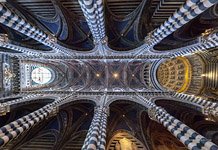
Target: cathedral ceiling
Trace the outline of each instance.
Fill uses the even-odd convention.
[[[23,90],[32,90],[37,88],[56,89],[65,89],[75,91],[73,90],[92,91],[142,91],[146,90],[147,85],[144,80],[144,66],[149,63],[145,61],[135,61],[128,63],[127,61],[121,60],[113,61],[113,60],[105,62],[98,60],[87,60],[81,61],[74,60],[66,61],[62,60],[45,62],[35,61],[28,60],[30,61],[22,61],[22,84]],[[46,67],[54,72],[52,75],[52,81],[47,83],[43,86],[44,85],[38,85],[30,79],[33,78],[32,73],[36,67]],[[35,77],[35,75],[33,80],[37,80]]]
[[[187,45],[193,44],[198,42],[198,40],[197,38],[203,34],[208,30],[212,29],[213,28],[217,28],[218,26],[218,5],[214,5],[214,6],[210,8],[200,15],[188,23],[181,27],[181,28],[174,32],[166,38],[164,39],[158,44],[153,48],[160,51],[168,50],[170,49],[172,50],[178,48],[183,47]]]
[[[212,28],[217,28],[218,8],[216,4],[194,19],[193,11],[201,11],[201,6],[210,2],[198,0],[197,4],[201,3],[200,8],[192,2],[186,1],[192,4],[191,9],[184,12],[175,13],[172,20],[157,28],[179,8],[186,0],[107,0],[102,3],[96,0],[93,8],[89,8],[79,0],[7,0],[7,3],[1,3],[0,22],[5,25],[0,25],[0,45],[17,51],[8,45],[13,44],[20,47],[24,55],[8,55],[0,54],[2,73],[0,77],[2,81],[0,97],[15,94],[4,100],[3,109],[3,125],[24,115],[25,120],[14,124],[9,124],[8,128],[3,127],[2,133],[6,140],[0,140],[0,145],[3,145],[23,132],[26,133],[21,136],[22,144],[18,140],[11,144],[8,149],[17,149],[14,147],[28,149],[42,145],[50,149],[65,149],[74,147],[75,141],[81,147],[88,129],[96,129],[95,125],[97,124],[98,137],[110,143],[108,147],[117,149],[125,140],[128,144],[123,149],[127,150],[130,143],[137,149],[158,149],[163,150],[167,146],[175,150],[183,148],[180,142],[172,142],[178,138],[185,146],[189,142],[199,147],[207,146],[214,135],[209,131],[217,132],[217,123],[213,123],[208,116],[212,114],[210,110],[217,109],[217,104],[209,99],[207,101],[202,98],[180,93],[185,91],[199,93],[204,90],[202,85],[206,84],[217,91],[217,78],[209,80],[208,70],[213,72],[217,71],[217,58],[213,58],[211,62],[203,61],[212,57],[206,53],[199,53],[188,56],[177,57],[178,60],[169,59],[169,63],[163,59],[176,57],[175,53],[156,53],[152,50],[163,51],[178,48],[187,44],[196,42],[200,36]],[[37,50],[37,55],[29,52],[25,47]],[[203,137],[198,137],[199,130],[204,137],[210,137],[208,141]],[[213,37],[207,37],[208,43],[213,42]],[[157,122],[164,125],[168,129],[162,132],[163,128]],[[17,93],[21,94],[18,99],[12,99]],[[29,133],[25,132],[29,128],[33,129]],[[188,126],[193,127],[197,132],[191,130]],[[205,124],[211,127],[207,131]],[[176,138],[172,138],[171,131]],[[184,136],[188,141],[182,140]],[[16,111],[10,112],[9,108]],[[208,32],[213,36],[214,32]],[[49,51],[46,55],[43,51]],[[208,147],[215,145],[210,143]],[[91,10],[95,11],[93,16]],[[23,106],[16,109],[18,105]],[[177,15],[181,15],[178,20]],[[93,131],[88,131],[89,135]],[[37,99],[36,103],[32,102]],[[103,137],[107,134],[107,138]]]
[[[136,1],[128,0],[108,0],[104,1],[105,25],[109,48],[119,51],[127,51],[136,48],[143,44],[144,37],[151,31],[157,27],[162,23],[178,9],[185,0],[163,0],[160,4],[158,0],[134,0]],[[77,0],[36,0],[32,1],[26,0],[8,0],[7,6],[36,25],[42,29],[55,35],[63,45],[72,49],[80,51],[89,51],[94,49],[93,37],[84,16],[80,6]],[[157,45],[156,45],[154,49],[159,50],[173,49],[178,48],[188,43],[192,42],[207,29],[217,27],[217,7],[217,4],[175,32],[170,35]],[[31,47],[35,47],[41,50],[49,50],[49,48],[25,36],[15,32],[11,33],[9,28],[7,34],[14,40],[18,42],[22,42],[23,45]]]

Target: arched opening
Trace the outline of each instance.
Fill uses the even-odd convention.
[[[194,107],[191,107],[189,106],[190,104],[179,102],[175,102],[173,101],[169,102],[169,100],[165,99],[160,99],[155,103],[159,106],[163,107],[168,113],[172,115],[176,118],[181,121],[200,134],[204,136],[208,139],[217,144],[218,144],[217,137],[216,135],[218,134],[218,122],[215,122],[211,121],[198,110]]]
[[[10,106],[10,112],[5,115],[1,116],[0,117],[0,127],[1,127],[13,121],[18,119],[35,111],[36,111],[36,110],[41,108],[47,104],[52,102],[53,101],[55,100],[53,99],[46,99],[40,98],[42,99],[37,99],[26,103],[22,103]]]
[[[111,16],[105,18],[108,40],[108,44],[109,48],[110,48],[117,51],[131,51],[131,50],[140,46],[143,44],[143,40],[145,36],[146,31],[145,30],[146,26],[143,18],[147,18],[142,13],[145,6],[146,1],[139,0],[131,1],[132,2],[125,1],[125,7],[122,1],[108,0],[109,1],[105,1],[106,11],[105,9],[105,14]]]
[[[149,124],[148,129],[148,133],[151,140],[151,144],[153,149],[158,150],[187,150],[187,148],[176,138],[160,124],[156,122],[152,121]]]
[[[143,133],[141,125],[141,116],[142,112],[146,109],[145,107],[137,103],[127,100],[116,100],[110,104],[110,114],[108,118],[107,131],[111,131],[107,133],[107,149],[121,150],[125,149],[126,150],[126,147],[128,147],[128,150],[133,150],[137,149],[142,150],[150,149],[149,142],[146,138],[145,140]]]
[[[208,31],[212,29],[216,29],[218,25],[217,22],[218,18],[217,13],[217,9],[218,5],[214,5],[204,12],[186,24],[169,35],[156,45],[154,47],[155,50],[160,51],[180,50],[180,48],[182,48],[186,46],[193,45],[199,42],[198,38]]]
[[[118,130],[110,140],[107,147],[107,150],[112,150],[110,149],[119,150],[147,150],[143,144],[136,138],[127,131],[123,130]]]
[[[14,140],[12,145],[8,144],[7,148],[11,149],[16,148],[23,149],[28,148],[32,148],[34,147],[46,150],[55,149],[63,149],[63,150],[67,149],[80,150],[82,147],[85,138],[93,117],[95,103],[94,105],[93,101],[83,99],[79,99],[74,101],[61,106],[60,105],[58,114],[54,117],[50,117],[43,122],[40,123],[33,128],[28,133],[24,133],[18,140]]]

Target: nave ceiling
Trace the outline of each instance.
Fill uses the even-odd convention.
[[[53,60],[47,61],[43,60],[39,61],[33,60],[24,60],[20,62],[21,68],[21,80],[22,84],[21,89],[23,91],[42,89],[43,85],[34,84],[32,80],[33,78],[32,71],[33,73],[34,68],[40,67],[44,67],[48,68],[52,70],[52,81],[47,84],[44,89],[50,90],[57,89],[61,90],[78,91],[97,91],[95,92],[104,91],[115,91],[119,92],[136,91],[145,91],[149,89],[149,85],[144,78],[144,74],[149,75],[149,72],[147,72],[146,67],[150,65],[150,62],[146,61],[135,61],[129,62],[125,60],[110,60],[106,62],[102,60],[67,60]],[[29,83],[32,82],[32,84]]]

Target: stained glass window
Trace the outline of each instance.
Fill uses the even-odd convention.
[[[32,71],[31,76],[32,79],[35,83],[40,84],[45,84],[49,82],[51,80],[52,76],[51,71],[48,69],[44,67],[40,67],[36,68]]]

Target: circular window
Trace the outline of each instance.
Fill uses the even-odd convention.
[[[31,76],[32,80],[36,83],[39,84],[43,84],[47,83],[51,80],[52,76],[51,71],[48,69],[43,67],[40,67],[36,68],[32,71]]]

